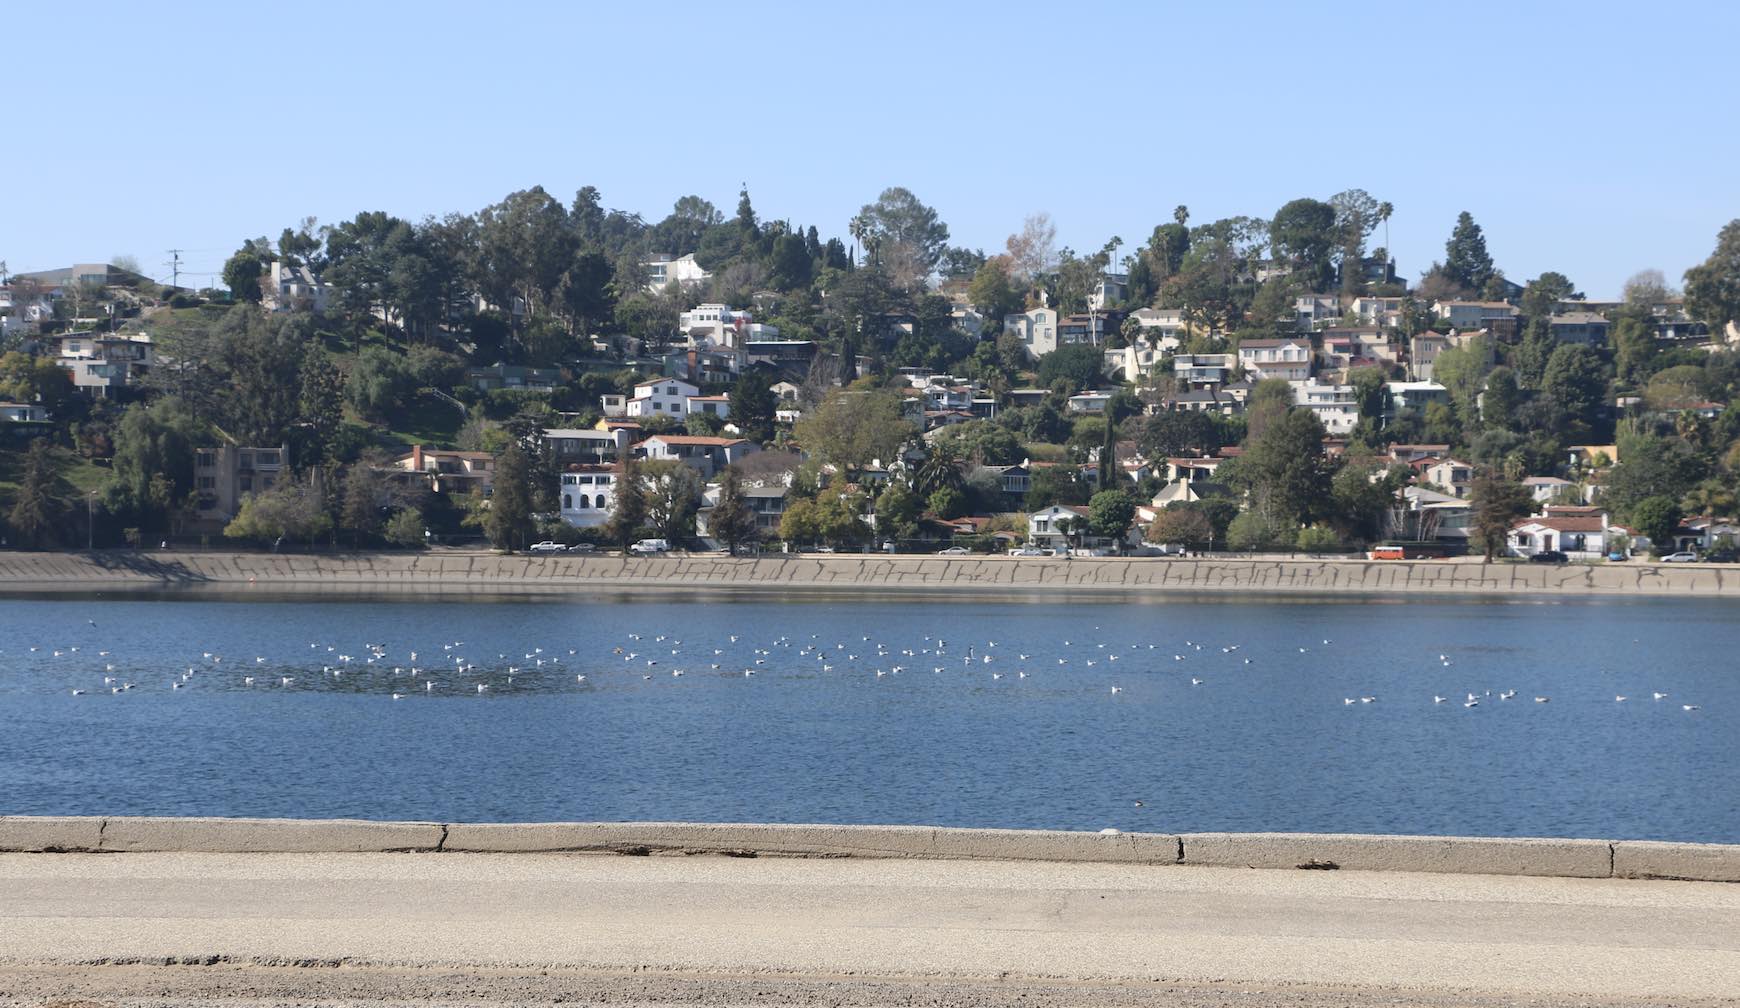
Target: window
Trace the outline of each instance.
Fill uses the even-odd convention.
[[[239,489],[243,492],[251,492],[253,488],[253,482],[251,476],[242,476],[239,480]]]
[[[249,452],[241,452],[238,456],[238,467],[245,470],[254,468],[253,453]]]
[[[257,464],[261,466],[275,466],[279,464],[279,453],[276,451],[262,451],[257,454]]]
[[[564,494],[562,500],[562,508],[565,510],[571,510],[573,506],[572,501],[572,496],[569,494]]]
[[[200,452],[196,454],[196,466],[199,468],[213,468],[215,465],[215,459],[212,453],[208,452]]]
[[[202,476],[197,478],[197,488],[201,490],[215,490],[215,478],[210,476]]]
[[[579,505],[580,509],[586,509],[590,508],[590,503],[588,495],[583,494],[579,496]]]

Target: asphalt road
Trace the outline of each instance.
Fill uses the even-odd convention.
[[[1501,1005],[1734,1004],[1740,996],[1740,884],[1036,863],[443,854],[326,855],[0,855],[0,1003],[257,1005],[319,1003],[912,1004],[997,1005],[1091,1001],[1135,1005]]]

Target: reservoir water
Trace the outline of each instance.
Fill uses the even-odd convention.
[[[793,595],[672,595],[287,599],[206,595],[0,598],[0,814],[284,816],[443,820],[670,820],[877,823],[1169,831],[1308,831],[1637,838],[1740,843],[1740,609],[1723,600],[1213,597],[948,599]]]

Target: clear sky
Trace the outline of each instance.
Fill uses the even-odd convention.
[[[1129,250],[1183,202],[1197,223],[1236,213],[1267,217],[1288,199],[1360,187],[1395,205],[1390,244],[1410,278],[1440,257],[1458,210],[1474,213],[1500,269],[1519,281],[1556,268],[1592,297],[1614,296],[1633,271],[1658,267],[1672,280],[1710,253],[1719,227],[1740,215],[1740,84],[1734,54],[1740,6],[1730,2],[1210,3],[802,3],[356,2],[146,4],[95,0],[70,13],[51,3],[9,10],[0,64],[10,101],[7,153],[0,160],[0,257],[16,272],[132,255],[154,276],[177,246],[194,273],[212,274],[245,237],[271,235],[309,215],[331,223],[376,208],[408,218],[478,209],[517,189],[540,184],[566,203],[582,184],[599,187],[605,204],[660,220],[677,197],[696,192],[730,213],[745,182],[760,213],[843,236],[848,218],[887,185],[905,185],[942,214],[956,243],[996,251],[1028,212],[1051,212],[1062,243],[1089,252],[1117,234]]]

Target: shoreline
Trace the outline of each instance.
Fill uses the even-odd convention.
[[[258,554],[254,552],[0,553],[0,593],[120,592],[147,593],[257,588],[283,594],[553,594],[607,590],[884,593],[981,596],[1261,594],[1310,595],[1477,595],[1565,597],[1740,597],[1740,570],[1714,565],[1629,563],[1553,566],[1465,561],[1389,561],[1229,557],[1080,559],[843,554],[746,557],[698,555],[638,558],[477,553]]]
[[[0,854],[196,853],[201,854],[316,854],[401,853],[481,855],[545,854],[651,856],[695,856],[966,861],[980,860],[1293,870],[1337,870],[1603,879],[1655,879],[1740,883],[1740,845],[1624,840],[1348,834],[1245,833],[1172,834],[904,826],[728,823],[608,822],[458,823],[220,818],[0,816]]]

